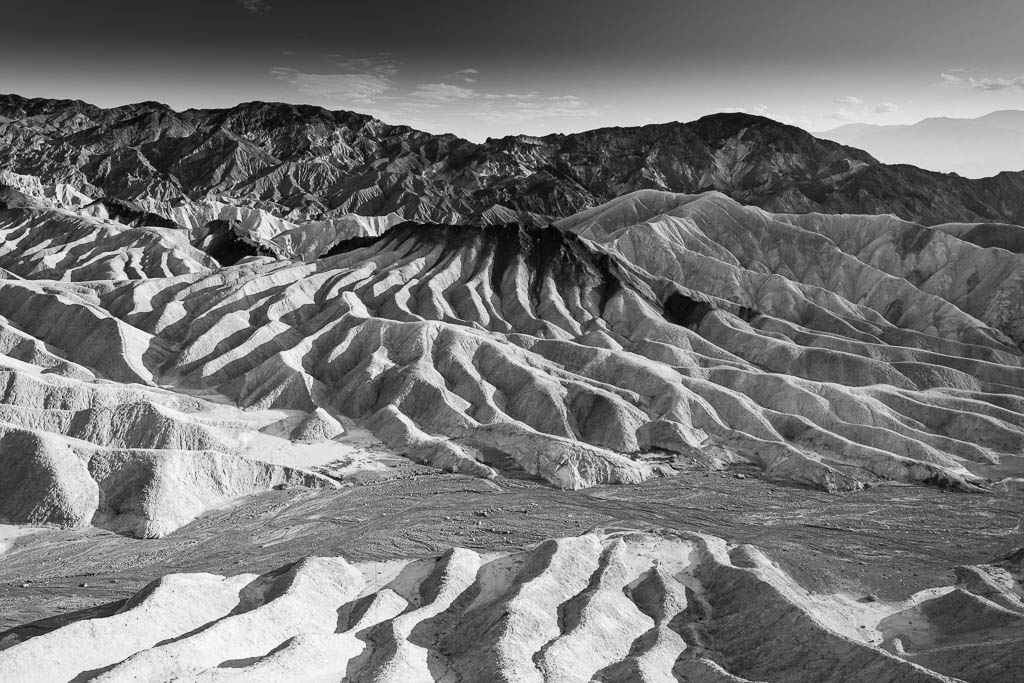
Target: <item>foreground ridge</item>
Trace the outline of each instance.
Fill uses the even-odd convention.
[[[483,554],[455,547],[437,558],[354,564],[339,558],[309,558],[260,576],[170,575],[156,580],[109,617],[83,620],[0,650],[0,675],[6,681],[248,680],[451,681],[461,680],[654,681],[694,680],[889,681],[1013,680],[1020,672],[1014,658],[1024,636],[1024,605],[1019,598],[1021,563],[1010,556],[999,564],[958,568],[959,585],[926,589],[899,603],[847,595],[811,594],[753,546],[731,545],[715,537],[655,530],[599,529],[580,536],[546,541],[529,551]],[[984,653],[988,665],[982,667],[970,652]]]

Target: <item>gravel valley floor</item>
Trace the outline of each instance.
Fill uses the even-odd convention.
[[[523,549],[548,538],[575,535],[597,526],[659,527],[707,533],[758,546],[809,589],[899,600],[928,587],[953,584],[953,566],[985,562],[1024,545],[1024,496],[1020,491],[966,494],[916,486],[884,485],[853,493],[831,494],[759,480],[739,471],[710,472],[695,470],[633,486],[600,486],[577,492],[560,491],[528,480],[500,478],[490,482],[409,464],[366,476],[361,483],[336,490],[283,490],[248,496],[227,509],[211,512],[162,539],[138,540],[95,528],[73,531],[46,530],[5,541],[12,546],[0,556],[0,637],[37,635],[81,616],[110,613],[147,583],[169,572],[208,572],[230,575],[268,570],[307,556],[341,556],[351,561],[433,556],[454,545],[484,551]]]

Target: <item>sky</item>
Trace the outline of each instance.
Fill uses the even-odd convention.
[[[0,91],[28,96],[82,99],[105,107],[152,99],[180,108],[229,106],[251,100],[282,101],[357,111],[436,133],[451,132],[475,141],[511,134],[541,134],[694,119],[721,111],[747,111],[819,132],[847,123],[904,124],[935,116],[972,117],[1003,109],[1024,109],[1024,0],[699,0],[524,0],[346,1],[307,0],[2,0],[5,35],[0,44]]]

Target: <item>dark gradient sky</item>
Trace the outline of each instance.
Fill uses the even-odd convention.
[[[177,108],[223,106],[254,99],[312,103],[336,109],[353,109],[435,132],[450,131],[476,140],[519,131],[534,134],[697,118],[716,111],[739,109],[770,116],[816,131],[850,122],[909,123],[930,116],[977,116],[997,109],[1024,108],[1024,0],[904,0],[845,2],[826,0],[633,0],[554,0],[410,2],[405,1],[329,2],[322,0],[32,0],[27,2],[3,0],[4,37],[0,42],[0,91],[35,96],[78,98],[106,106],[147,99],[160,100]]]

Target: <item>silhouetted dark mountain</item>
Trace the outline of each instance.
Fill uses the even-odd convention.
[[[394,212],[404,219],[435,222],[541,223],[591,207],[640,188],[689,193],[716,189],[741,202],[779,212],[890,213],[929,225],[952,221],[1024,223],[1024,173],[1002,173],[989,179],[973,180],[903,165],[885,166],[865,152],[817,138],[800,129],[768,119],[736,113],[710,115],[693,122],[601,129],[572,135],[512,136],[476,144],[451,135],[437,135],[384,123],[367,115],[308,106],[253,102],[227,109],[174,111],[165,105],[149,102],[104,109],[78,101],[33,99],[0,95],[0,169],[38,177],[45,184],[67,183],[90,195],[141,203],[225,196],[288,218],[328,218],[346,213],[382,215]]]

